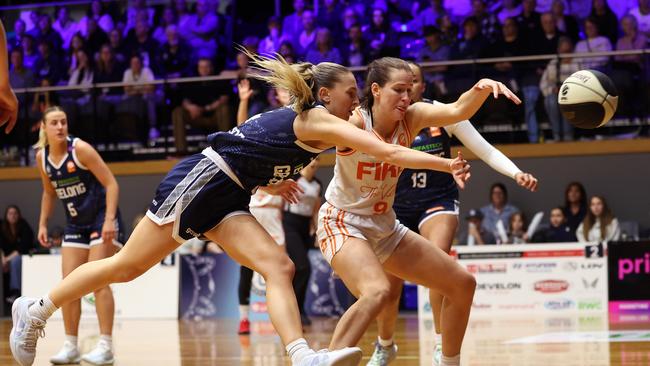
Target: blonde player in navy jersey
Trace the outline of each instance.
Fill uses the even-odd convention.
[[[476,283],[472,275],[440,249],[431,245],[425,238],[411,231],[398,220],[393,209],[397,183],[402,169],[378,156],[365,153],[345,144],[338,144],[334,175],[325,193],[326,201],[319,210],[318,237],[321,250],[333,269],[358,299],[341,318],[334,332],[330,348],[334,349],[357,344],[369,325],[391,299],[388,274],[432,289],[446,295],[442,311],[443,345],[443,366],[458,366],[460,362],[460,350],[469,315]],[[401,59],[387,57],[373,61],[367,70],[365,100],[349,120],[353,126],[380,141],[408,147],[423,128],[450,125],[469,118],[477,111],[491,93],[495,98],[501,93],[516,103],[520,103],[519,99],[501,83],[483,78],[452,104],[411,103],[410,96],[413,86],[413,73],[409,65]],[[463,187],[467,177],[452,176],[456,183]]]
[[[21,366],[31,365],[35,359],[38,337],[43,336],[46,321],[58,307],[80,298],[84,294],[116,282],[128,282],[138,277],[178,247],[180,243],[193,237],[205,238],[218,243],[235,260],[261,274],[266,280],[267,299],[269,315],[294,365],[314,366],[327,365],[345,366],[358,365],[362,351],[356,347],[337,347],[334,351],[314,352],[303,337],[298,307],[292,287],[293,265],[286,254],[250,214],[248,206],[252,192],[259,188],[282,196],[291,201],[296,201],[296,182],[289,180],[321,152],[337,145],[347,146],[398,166],[421,169],[435,169],[453,173],[457,179],[464,180],[468,174],[468,165],[461,159],[447,159],[412,150],[408,147],[384,142],[345,121],[358,105],[356,80],[351,72],[341,65],[326,62],[315,65],[304,63],[289,65],[282,59],[271,59],[248,54],[266,72],[256,77],[290,91],[293,105],[254,116],[245,123],[227,132],[218,132],[209,136],[210,146],[203,151],[179,162],[160,183],[146,216],[140,221],[122,250],[110,258],[86,263],[76,269],[40,299],[22,297],[16,300],[12,308],[13,325],[9,341],[12,354]],[[477,108],[492,90],[496,94],[509,91],[495,81],[484,81],[466,98],[470,108]],[[439,106],[427,104],[419,108],[426,121],[443,112]],[[440,123],[462,119],[468,112],[462,108],[453,108]],[[143,298],[154,306],[156,300]]]
[[[393,208],[399,221],[413,231],[422,235],[433,245],[447,253],[451,250],[452,242],[458,226],[459,204],[459,195],[458,188],[451,175],[433,171],[405,169],[399,178]],[[465,120],[445,127],[428,127],[420,130],[412,143],[411,148],[438,156],[451,157],[450,141],[453,135],[477,156],[497,171],[513,179],[521,186],[532,191],[537,189],[537,179],[530,174],[522,172],[515,164],[502,153],[487,142],[476,130],[469,121]],[[399,302],[403,281],[396,277],[389,275],[392,299],[378,317],[379,336],[373,355],[367,365],[374,366],[385,366],[395,359],[397,348],[393,341],[394,328],[398,314]],[[435,337],[434,364],[439,366],[442,356],[441,331],[441,311],[444,297],[432,290],[429,294],[434,317]],[[432,102],[422,98],[425,87],[420,66],[410,62],[409,65],[414,75],[411,97],[412,102]]]
[[[57,197],[62,201],[66,215],[66,224],[61,252],[62,260],[62,274],[65,279],[74,269],[87,262],[110,257],[122,246],[118,205],[119,188],[114,176],[93,147],[80,139],[69,136],[66,115],[64,111],[55,105],[44,112],[37,149],[36,158],[43,185],[43,191],[39,223],[38,238],[41,245],[49,247],[47,227],[54,203]],[[62,310],[66,335],[62,349],[49,360],[54,364],[67,364],[78,363],[82,360],[96,365],[113,364],[112,335],[114,312],[114,299],[109,286],[102,286],[88,290],[94,293],[100,330],[100,339],[95,349],[81,356],[76,344],[81,313],[81,304],[78,298],[62,306]]]

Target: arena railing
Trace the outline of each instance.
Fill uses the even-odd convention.
[[[168,94],[171,88],[179,85],[210,81],[232,81],[238,79],[235,72],[227,74],[203,77],[163,78],[147,83],[126,83],[122,82],[102,83],[80,86],[57,85],[57,86],[21,88],[13,89],[20,99],[29,101],[20,105],[19,118],[19,124],[24,127],[16,129],[22,131],[22,135],[12,140],[0,140],[0,147],[4,147],[6,153],[8,146],[13,146],[20,151],[17,153],[20,165],[28,165],[33,164],[33,153],[29,150],[35,132],[30,130],[35,112],[31,110],[32,104],[30,97],[37,93],[62,93],[74,91],[80,91],[87,96],[92,104],[92,116],[97,116],[97,100],[100,96],[99,91],[106,88],[123,88],[127,86],[142,86],[151,85],[156,86],[162,97],[158,103],[158,108],[163,109],[162,114],[171,114],[170,96]],[[481,75],[480,66],[504,62],[510,62],[516,64],[522,64],[571,58],[577,61],[592,58],[606,56],[610,58],[610,63],[613,56],[623,56],[638,55],[642,56],[644,70],[646,70],[647,59],[650,49],[635,50],[562,54],[553,54],[507,57],[483,58],[429,62],[422,62],[421,65],[426,73],[428,69],[443,66],[451,67],[456,66],[474,66],[469,76],[477,80]],[[169,147],[168,141],[169,133],[163,133],[164,142],[163,147],[158,147],[155,152],[167,154],[173,152],[173,148]],[[86,137],[92,143],[105,144],[114,143],[91,135]],[[348,67],[353,72],[360,75],[368,66]],[[642,72],[641,79],[648,80],[646,75]],[[8,164],[0,160],[0,166]],[[236,94],[232,94],[236,102]],[[95,118],[93,123],[98,123]],[[236,103],[232,103],[235,108]],[[164,116],[169,119],[169,115]],[[165,111],[166,106],[169,110]]]

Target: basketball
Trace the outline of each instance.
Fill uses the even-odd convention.
[[[609,77],[600,71],[594,70],[581,70],[574,73],[565,80],[562,85],[558,94],[558,101],[561,112],[566,120],[574,126],[579,128],[588,129],[592,129],[600,127],[606,124],[612,117],[617,109],[618,99],[618,94],[615,85]]]

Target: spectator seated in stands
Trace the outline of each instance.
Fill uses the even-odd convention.
[[[399,57],[399,52],[398,35],[391,27],[386,17],[385,11],[381,8],[375,7],[372,11],[371,23],[363,31],[366,41],[369,46],[370,54],[370,60],[388,56],[393,57]]]
[[[588,209],[587,204],[587,195],[584,186],[579,182],[571,182],[566,186],[564,198],[565,202],[563,209],[567,225],[571,228],[571,232],[575,234],[578,227],[581,224],[585,217]]]
[[[26,27],[25,22],[21,19],[17,19],[14,24],[14,30],[13,34],[7,35],[7,49],[12,50],[17,48],[21,48],[23,38],[26,34]]]
[[[218,131],[227,131],[232,126],[232,117],[229,104],[229,94],[227,82],[219,81],[202,81],[197,83],[190,83],[184,84],[186,89],[182,94],[184,98],[181,106],[176,107],[173,111],[172,116],[176,153],[180,155],[188,153],[186,135],[186,125],[205,129],[210,133]],[[203,58],[199,60],[197,66],[198,76],[202,77],[213,76],[213,71],[212,62],[208,59]]]
[[[471,209],[466,217],[468,223],[467,236],[460,240],[460,244],[465,245],[475,245],[496,244],[496,239],[492,232],[486,230],[483,224],[483,215],[480,210]]]
[[[556,243],[573,242],[577,241],[576,235],[566,223],[564,212],[562,207],[556,207],[550,210],[550,214],[549,227],[540,230],[533,235],[533,242],[538,243]]]
[[[143,66],[150,69],[154,72],[159,72],[160,70],[157,63],[160,45],[149,34],[149,26],[147,22],[143,20],[139,20],[136,24],[134,30],[127,37],[125,41],[126,48],[132,53],[136,53],[140,55],[142,60]]]
[[[498,17],[493,13],[488,11],[486,2],[483,0],[472,0],[472,14],[479,22],[482,34],[491,44],[500,39],[502,33],[500,23]]]
[[[330,30],[326,28],[319,28],[316,33],[316,41],[314,46],[306,53],[306,61],[316,65],[317,64],[323,62],[331,62],[339,64],[342,64],[342,59],[338,49],[334,47]]]
[[[354,24],[349,27],[347,40],[349,41],[344,44],[344,48],[342,50],[342,61],[345,66],[364,66],[368,64],[369,54],[369,50],[365,42],[360,24]]]
[[[591,11],[589,16],[596,25],[599,31],[599,34],[603,36],[609,40],[610,44],[615,44],[618,37],[619,29],[618,22],[618,18],[615,13],[611,9],[607,0],[593,0]],[[587,33],[586,25],[585,27],[585,33]]]
[[[498,231],[497,224],[501,220],[506,232],[509,230],[510,216],[519,211],[519,209],[512,205],[508,204],[508,195],[506,187],[503,183],[498,182],[493,184],[490,189],[490,204],[483,207],[480,210],[483,215],[484,219],[482,223],[484,229],[489,232],[494,234],[495,236]]]
[[[560,32],[569,37],[570,37],[574,44],[579,41],[579,26],[577,21],[575,17],[569,14],[565,14],[565,0],[554,0],[552,6],[551,11],[553,14],[556,23],[556,27]]]
[[[650,38],[650,1],[646,0],[638,0],[638,6],[630,10],[629,14],[635,17],[639,26],[639,31],[647,37],[645,38]]]
[[[142,57],[138,54],[134,54],[130,60],[130,67],[124,71],[123,80],[124,83],[135,83],[138,85],[128,85],[124,87],[125,93],[125,97],[124,101],[118,104],[118,112],[125,112],[135,114],[141,121],[146,116],[148,120],[149,130],[149,140],[151,141],[159,136],[159,132],[156,126],[156,102],[155,85],[151,84],[154,80],[154,73],[147,67],[143,66]]]
[[[450,59],[455,60],[469,60],[481,57],[484,54],[488,44],[486,40],[482,35],[480,31],[478,20],[473,17],[467,17],[463,23],[463,33],[462,38],[458,39],[451,47],[450,54]],[[474,74],[474,66],[470,65],[460,65],[458,66],[450,67],[447,75],[447,85],[451,98],[455,98],[465,91],[473,86],[476,81],[476,77]]]
[[[30,254],[34,249],[34,232],[27,222],[23,218],[17,205],[10,205],[6,208],[4,218],[0,224],[0,248],[2,251],[2,267],[4,278],[9,277],[9,292],[5,292],[6,296],[5,302],[12,303],[16,298],[20,296],[21,286],[21,282],[22,262],[21,255]]]
[[[90,57],[94,59],[96,55],[104,44],[108,43],[109,41],[108,35],[99,27],[95,19],[90,19],[88,22],[88,33],[86,37],[86,43]]]
[[[584,242],[617,241],[620,236],[620,231],[618,221],[615,217],[602,196],[591,196],[589,209],[583,221],[577,229],[576,234],[578,241]]]
[[[168,26],[165,33],[166,37],[166,41],[162,44],[161,61],[162,70],[166,78],[178,78],[186,76],[189,74],[191,61],[191,51],[187,44],[180,38],[178,27],[172,24]]]
[[[216,39],[218,27],[218,19],[217,15],[210,12],[209,5],[207,0],[196,0],[196,14],[192,15],[187,21],[183,29],[183,33],[186,37],[194,53],[194,59],[203,58],[212,59],[216,57],[218,45]]]
[[[522,13],[522,6],[515,0],[503,0],[503,6],[501,10],[498,14],[499,21],[503,24],[507,18],[515,18]]]
[[[92,140],[94,136],[93,109],[94,106],[91,100],[91,93],[90,93],[94,78],[94,67],[86,51],[82,49],[76,52],[77,63],[76,68],[72,71],[67,86],[87,87],[83,89],[68,90],[61,93],[61,102],[62,106],[66,111],[67,119],[71,133],[84,139],[88,140]]]
[[[293,6],[294,12],[285,17],[282,25],[283,37],[288,39],[292,39],[303,31],[303,13],[306,8],[305,0],[293,0]]]
[[[41,39],[38,44],[39,57],[35,63],[33,68],[35,76],[39,79],[48,78],[55,84],[64,79],[65,75],[64,67],[62,66],[61,61],[56,52],[53,52],[51,44],[47,40]]]
[[[71,75],[72,73],[77,67],[78,62],[77,57],[77,52],[86,48],[85,40],[80,33],[75,33],[72,38],[69,49],[66,51],[63,62],[66,69],[67,76]]]
[[[316,41],[316,25],[314,11],[307,9],[302,14],[302,28],[301,32],[292,35],[292,44],[299,60],[303,60],[308,50],[312,48]]]
[[[112,52],[116,59],[120,64],[126,64],[130,61],[127,58],[127,51],[125,46],[123,42],[122,36],[119,30],[115,29],[109,33],[109,44],[111,48]]]
[[[559,109],[558,101],[558,96],[559,88],[564,80],[572,74],[580,70],[580,65],[571,58],[562,58],[558,69],[558,59],[551,60],[545,70],[540,81],[540,89],[544,99],[545,109],[551,125],[553,133],[553,141],[573,141],[573,128],[564,117]],[[557,52],[561,54],[573,52],[573,45],[570,37],[562,36],[559,41]]]
[[[440,18],[447,13],[443,7],[443,1],[439,0],[430,0],[428,6],[419,12],[417,14],[414,18],[408,25],[408,29],[413,32],[420,34],[426,26],[436,26],[439,18]],[[419,9],[420,2],[415,2],[416,10]]]
[[[39,58],[39,55],[37,51],[35,46],[34,39],[31,35],[25,34],[22,40],[21,44],[23,52],[23,60],[25,68],[31,69],[33,70],[35,65]]]
[[[61,36],[52,28],[51,17],[46,14],[42,14],[39,19],[37,31],[34,33],[35,37],[38,41],[44,40],[51,46],[53,50],[61,50],[63,42]]]
[[[425,45],[417,53],[416,59],[417,63],[437,61],[445,61],[449,60],[449,54],[450,50],[449,46],[445,45],[442,38],[443,35],[441,30],[434,26],[426,26],[423,31],[425,40]],[[444,73],[447,69],[447,66],[436,66],[427,68],[423,76],[426,82],[432,89],[430,93],[433,99],[440,100],[447,94],[447,88],[444,81]]]
[[[167,27],[172,26],[177,26],[178,22],[174,8],[170,6],[166,6],[163,11],[160,23],[153,31],[152,38],[160,44],[164,44],[167,40],[167,34],[166,36]]]
[[[279,51],[281,43],[286,39],[283,35],[281,27],[282,23],[278,17],[273,16],[268,19],[267,26],[269,33],[265,38],[263,38],[259,45],[258,50],[261,55],[271,56]]]
[[[341,21],[341,14],[343,14],[343,7],[340,5],[338,0],[324,0],[323,6],[319,8],[317,19],[317,26],[320,28],[330,29],[332,41],[337,49],[341,43],[344,33]]]
[[[88,8],[85,16],[78,22],[79,30],[83,36],[87,36],[88,32],[88,23],[90,19],[94,19],[99,26],[105,33],[110,34],[114,29],[114,22],[112,17],[107,13],[105,5],[102,1],[98,0],[93,0]]]
[[[632,118],[634,117],[643,118],[645,111],[645,101],[647,97],[647,91],[645,87],[644,68],[644,60],[643,55],[638,54],[636,55],[619,55],[615,56],[611,76],[616,86],[620,96],[618,109],[618,113]],[[616,47],[616,51],[639,50],[646,48],[647,43],[647,39],[645,35],[639,32],[636,18],[628,13],[621,20],[622,36],[617,40]]]
[[[57,14],[57,18],[51,27],[62,37],[62,46],[65,50],[69,49],[71,40],[73,36],[78,30],[78,25],[75,21],[70,18],[68,8],[65,6],[61,6],[58,10]]]
[[[21,48],[14,48],[10,54],[10,60],[11,64],[9,74],[10,85],[14,88],[18,89],[21,88],[30,88],[35,86],[35,78],[32,70],[25,67],[24,65],[23,52]],[[27,94],[19,93],[17,97],[20,104],[27,102]]]
[[[508,244],[524,244],[530,241],[527,232],[528,224],[526,218],[522,212],[516,212],[510,216],[509,225],[510,229],[508,233]]]
[[[589,17],[584,22],[584,30],[586,38],[578,42],[575,49],[575,53],[587,53],[611,51],[612,49],[612,45],[608,38],[600,35],[597,21],[593,17]],[[607,72],[607,68],[609,63],[609,56],[595,56],[597,57],[580,58],[581,69],[594,69]]]

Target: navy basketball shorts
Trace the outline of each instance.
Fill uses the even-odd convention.
[[[205,239],[203,234],[214,228],[227,218],[238,215],[250,215],[249,206],[251,194],[238,185],[209,157],[203,154],[195,154],[179,162],[168,174],[159,185],[154,198],[147,213],[147,217],[159,225],[174,223],[173,235],[174,239],[181,243],[194,237]]]
[[[435,197],[432,200],[419,205],[405,206],[393,206],[399,221],[411,230],[417,233],[420,233],[420,227],[428,220],[437,215],[446,214],[459,216],[459,206],[458,193],[454,194],[448,194],[443,196]]]
[[[101,210],[97,215],[94,222],[92,224],[84,225],[72,224],[70,223],[65,226],[62,247],[70,247],[88,249],[93,246],[102,244],[104,241],[102,237],[102,230],[105,219],[105,211]],[[116,247],[121,248],[124,242],[124,236],[123,225],[119,209],[115,219],[115,224],[116,234],[112,242]]]

